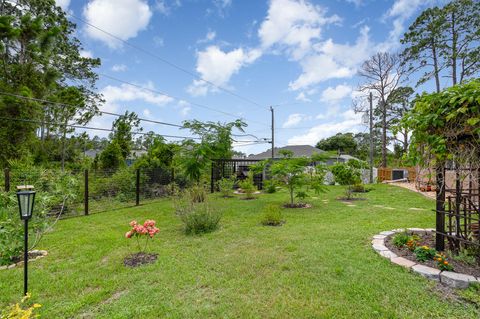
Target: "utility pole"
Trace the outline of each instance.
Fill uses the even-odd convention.
[[[373,156],[374,152],[373,131],[373,97],[372,92],[370,92],[369,97],[369,114],[370,142],[369,163],[370,169],[370,173],[369,180],[370,178],[370,183],[373,183]]]
[[[273,106],[270,106],[271,116],[271,155],[272,161],[274,158],[274,110]]]

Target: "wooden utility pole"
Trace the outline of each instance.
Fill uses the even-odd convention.
[[[373,182],[373,158],[374,152],[373,131],[373,96],[372,92],[370,92],[369,97],[369,121],[370,139],[369,162],[370,170],[370,174],[369,178],[371,185]]]
[[[271,116],[271,155],[272,161],[274,158],[274,110],[273,106],[270,106]]]

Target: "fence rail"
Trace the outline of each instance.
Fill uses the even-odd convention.
[[[161,198],[171,194],[174,189],[174,182],[183,189],[185,183],[181,180],[177,180],[173,170],[161,168],[133,170],[132,168],[114,170],[70,170],[63,176],[69,176],[73,181],[70,191],[75,195],[73,200],[67,202],[62,217],[70,217],[100,212],[115,209],[137,206],[145,202]],[[33,184],[38,192],[53,193],[54,183],[48,183],[56,175],[62,174],[59,170],[51,169],[37,169],[15,170],[4,169],[3,176],[0,180],[0,188],[7,192],[15,191],[17,185]],[[53,206],[50,214],[55,215],[59,210]]]

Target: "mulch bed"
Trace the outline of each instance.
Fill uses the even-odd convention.
[[[29,252],[28,255],[28,260],[32,260],[36,258],[37,257],[42,256],[44,255],[40,252]],[[19,263],[17,262],[24,261],[24,257],[22,252],[22,254],[23,255],[12,258],[12,264]]]
[[[128,267],[137,267],[142,265],[154,263],[157,259],[158,254],[152,254],[141,252],[133,254],[132,254],[124,258],[124,265]]]
[[[311,204],[303,203],[296,203],[292,204],[284,204],[283,207],[286,208],[311,208],[312,206]]]
[[[437,264],[434,260],[430,260],[423,262],[417,260],[414,253],[407,248],[399,248],[392,243],[394,235],[386,238],[385,242],[385,246],[398,256],[403,257],[416,263],[425,265],[434,268],[438,269]],[[480,277],[480,265],[471,265],[462,261],[456,260],[447,255],[449,264],[453,266],[454,272]],[[424,246],[435,247],[435,237],[434,233],[430,233],[426,235],[417,235],[421,238],[416,246]]]

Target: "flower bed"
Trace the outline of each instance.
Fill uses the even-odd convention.
[[[434,242],[433,239],[434,234],[433,229],[410,228],[408,229],[398,229],[390,231],[384,231],[373,237],[372,244],[372,248],[383,257],[390,259],[391,262],[409,269],[429,279],[439,281],[448,286],[456,288],[465,288],[469,287],[470,283],[480,283],[480,271],[479,267],[469,266],[460,261],[451,261],[442,253],[436,252],[432,247]],[[405,238],[400,237],[405,236]]]
[[[48,255],[47,251],[43,250],[32,250],[28,252],[28,261],[30,262],[44,257]],[[0,270],[14,268],[18,266],[23,266],[24,261],[23,259],[23,255],[15,258],[10,265],[0,266]]]

